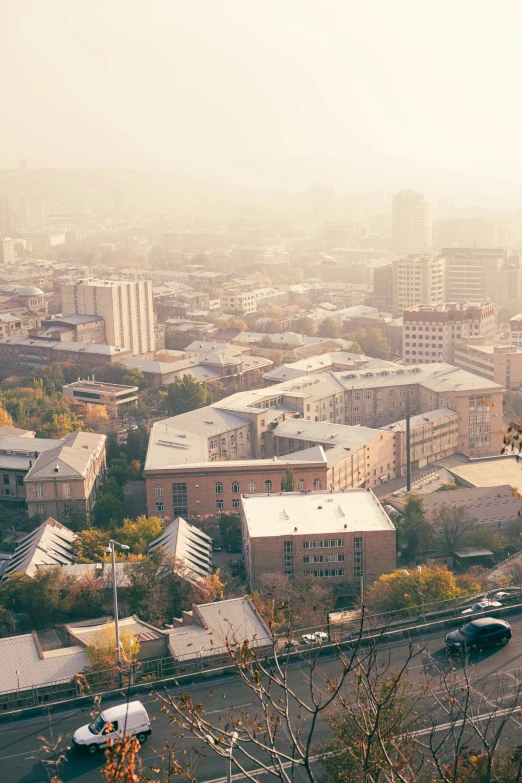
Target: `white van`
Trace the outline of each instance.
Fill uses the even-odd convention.
[[[125,735],[136,736],[142,745],[151,733],[150,722],[146,709],[140,701],[134,701],[103,710],[92,723],[87,724],[76,730],[73,736],[74,746],[91,754],[95,754],[99,750],[107,746],[108,740],[117,739]]]

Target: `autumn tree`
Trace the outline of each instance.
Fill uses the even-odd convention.
[[[96,432],[110,419],[105,405],[92,404],[86,403],[84,411],[83,420],[86,427],[95,431]]]
[[[12,417],[9,414],[3,407],[0,407],[0,427],[13,427],[14,425]]]
[[[90,670],[101,670],[110,669],[114,667],[116,659],[116,639],[114,622],[108,621],[104,627],[95,632],[89,645],[86,646],[86,651],[90,664]],[[139,640],[127,629],[123,628],[119,630],[119,637],[122,662],[135,660],[139,650]]]
[[[128,518],[124,519],[122,527],[118,528],[114,536],[120,543],[125,544],[130,547],[131,552],[138,554],[146,554],[150,543],[159,536],[162,530],[163,526],[159,518],[142,515],[133,520]]]
[[[365,592],[365,605],[373,612],[390,612],[402,609],[412,609],[420,607],[422,602],[426,605],[441,601],[446,601],[458,598],[465,595],[465,589],[458,586],[455,575],[447,569],[437,567],[431,568],[424,566],[420,571],[403,569],[399,569],[389,574],[384,574]]]
[[[325,624],[328,611],[333,607],[335,601],[332,590],[312,577],[305,577],[291,580],[279,572],[261,574],[260,578],[261,586],[253,593],[253,602],[265,619],[270,622],[271,626],[279,632],[290,633],[299,629],[316,627]]]
[[[325,319],[319,324],[318,331],[318,336],[325,338],[333,338],[331,339],[339,338],[341,334],[340,328],[336,321],[330,317]]]

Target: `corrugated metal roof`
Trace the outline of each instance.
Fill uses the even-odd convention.
[[[4,692],[18,689],[22,690],[60,680],[72,679],[76,673],[81,672],[89,663],[84,649],[76,646],[49,651],[43,653],[44,658],[40,658],[32,633],[24,635],[0,639],[0,692]]]
[[[195,606],[194,624],[181,626],[169,631],[169,649],[174,658],[179,660],[195,657],[209,657],[225,649],[228,644],[241,643],[248,639],[253,647],[264,646],[271,642],[269,633],[248,599],[245,597]]]
[[[149,553],[161,545],[167,554],[183,561],[187,569],[186,573],[180,575],[186,577],[188,581],[200,581],[211,574],[212,557],[211,552],[212,539],[197,528],[189,524],[183,518],[178,517],[165,528],[159,537],[149,544]]]
[[[160,638],[164,636],[164,632],[153,628],[135,616],[119,619],[119,629],[128,631],[140,641],[146,641]],[[96,635],[108,625],[114,628],[114,622],[101,622],[95,625],[82,623],[74,624],[70,624],[66,626],[68,632],[76,638],[80,644],[87,646],[93,643]]]

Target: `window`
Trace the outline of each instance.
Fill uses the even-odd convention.
[[[221,440],[221,444],[224,448],[226,445],[226,438],[222,438]]]
[[[260,424],[262,427],[265,426],[265,419],[262,419],[260,422]]]
[[[164,503],[162,502],[157,502],[155,505],[157,513],[158,512],[163,512],[164,510]]]
[[[344,554],[326,554],[324,555],[306,555],[302,558],[304,563],[312,563],[335,562],[344,562]]]
[[[354,551],[354,564],[357,563],[362,563],[362,550],[358,550]]]
[[[217,441],[215,440],[211,440],[209,444],[210,449],[216,449],[217,447]]]
[[[7,474],[3,474],[3,484],[5,485],[9,485],[9,475]]]
[[[216,509],[220,510],[224,509],[224,502],[222,499],[218,499],[217,501],[216,499]]]
[[[43,516],[44,514],[44,506],[42,503],[38,503],[36,506],[37,513],[39,516]]]
[[[163,497],[163,486],[159,485],[158,484],[155,488],[155,497],[160,498],[158,497]]]
[[[223,494],[223,486],[222,482],[217,482],[215,486],[215,493],[218,494]]]
[[[354,564],[354,578],[358,578],[360,579],[363,575],[363,570],[362,565]]]
[[[19,487],[23,487],[24,485],[24,481],[23,476],[17,476],[17,486]]]
[[[238,482],[236,481],[235,480],[232,484],[232,493],[234,494],[238,494],[240,491],[240,487]]]
[[[315,479],[314,480],[314,490],[320,490],[321,488],[321,479],[317,478]]]
[[[299,479],[297,485],[298,490],[302,491],[303,490],[305,489],[305,483],[303,479]]]
[[[287,553],[292,553],[293,551],[293,541],[289,540],[291,541],[286,540],[288,541],[284,541],[284,552]]]
[[[272,492],[272,481],[268,480],[266,480],[264,485],[265,489],[265,492]]]
[[[36,496],[39,498],[43,497],[43,487],[41,483],[37,483],[36,486]]]
[[[320,548],[341,547],[345,544],[343,539],[335,539],[329,540],[312,540],[303,542],[303,548],[305,549]]]
[[[362,549],[362,537],[354,537],[354,549]]]
[[[64,483],[63,486],[63,496],[68,498],[70,497],[71,487],[70,483]]]
[[[252,493],[256,492],[256,482],[254,481],[250,481],[249,484],[249,492]]]
[[[184,481],[183,483],[172,483],[173,505],[173,514],[174,518],[181,517],[186,518],[188,515],[188,508],[187,485]]]
[[[240,499],[233,499],[232,502],[232,508],[237,509],[241,508],[240,507]]]
[[[346,575],[344,569],[322,569],[320,570],[313,570],[311,571],[305,570],[304,573],[305,576],[323,577],[329,577],[342,576]]]

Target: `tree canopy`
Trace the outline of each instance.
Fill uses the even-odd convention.
[[[175,381],[167,386],[166,406],[170,415],[177,415],[206,406],[212,401],[211,393],[206,385],[197,381],[190,375],[185,375],[181,379],[176,377]]]

